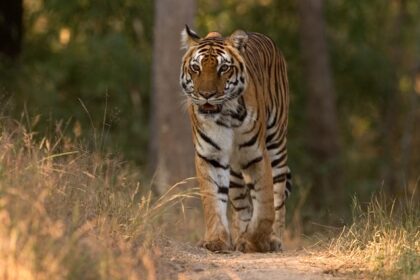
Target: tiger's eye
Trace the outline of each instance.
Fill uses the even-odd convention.
[[[219,70],[222,72],[226,72],[229,68],[230,67],[226,64],[224,64],[220,66]]]
[[[190,66],[191,68],[194,72],[199,72],[200,71],[200,67],[196,64],[193,64]]]

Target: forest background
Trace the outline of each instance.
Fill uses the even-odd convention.
[[[368,201],[373,193],[381,191],[390,197],[400,200],[415,193],[420,175],[420,108],[420,3],[415,0],[375,0],[367,1],[345,0],[308,1],[240,0],[189,0],[181,1],[159,0],[68,1],[14,0],[0,3],[0,116],[11,116],[28,124],[33,131],[53,135],[59,125],[69,137],[91,145],[99,143],[102,150],[136,164],[146,180],[155,180],[155,193],[161,193],[165,187],[194,175],[191,135],[178,81],[179,69],[182,53],[180,49],[180,31],[189,23],[202,37],[210,31],[218,31],[227,36],[237,29],[263,33],[272,37],[287,59],[291,96],[288,141],[289,161],[294,177],[294,192],[289,203],[288,219],[304,226],[304,234],[318,229],[316,224],[339,225],[346,223],[351,216],[351,200],[355,195],[362,201]]]

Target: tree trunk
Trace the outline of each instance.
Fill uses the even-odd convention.
[[[401,110],[403,106],[403,102],[399,86],[399,79],[403,74],[410,75],[406,71],[407,66],[403,58],[406,55],[402,44],[403,40],[403,29],[407,19],[406,0],[392,0],[389,4],[394,6],[397,11],[393,24],[390,46],[389,58],[392,64],[392,74],[391,78],[392,84],[392,88],[384,96],[384,101],[382,109],[381,131],[382,147],[382,152],[381,152],[383,163],[381,178],[384,182],[385,188],[390,195],[395,196],[404,194],[403,184],[404,186],[403,173],[405,170],[401,170],[401,163],[400,146],[402,135],[402,116],[407,114]]]
[[[15,58],[19,54],[21,50],[21,46],[23,30],[23,0],[5,0],[0,2],[0,53],[10,58]]]
[[[325,33],[325,24],[323,14],[323,0],[299,0],[300,34],[301,51],[305,77],[307,97],[306,111],[307,123],[307,147],[313,163],[310,169],[312,184],[311,199],[319,210],[326,201],[326,199],[331,198],[338,199],[341,186],[341,176],[338,163],[340,148],[340,142],[336,104],[336,99],[329,60],[328,50]],[[334,195],[328,194],[329,191],[334,191]]]
[[[184,101],[179,84],[180,65],[183,53],[180,49],[180,34],[185,25],[193,23],[196,10],[195,0],[174,1],[170,0],[155,0],[155,7],[154,44],[152,99],[151,110],[151,129],[149,162],[151,169],[155,174],[154,183],[159,193],[163,192],[170,186],[188,177],[194,176],[195,172],[193,160],[194,154],[190,124],[187,115]]]

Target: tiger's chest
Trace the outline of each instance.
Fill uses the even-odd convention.
[[[216,116],[197,115],[198,124],[195,130],[195,145],[196,150],[200,155],[217,160],[226,165],[240,166],[243,162],[247,162],[250,158],[254,158],[255,154],[259,153],[259,137],[261,125],[255,109],[241,105],[238,110],[238,107],[227,110]]]

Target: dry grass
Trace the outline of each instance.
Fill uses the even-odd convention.
[[[127,164],[111,156],[89,151],[69,140],[58,129],[53,139],[39,137],[21,124],[7,118],[0,118],[0,279],[138,279],[143,278],[154,279],[155,271],[153,264],[154,255],[159,254],[151,245],[163,226],[156,221],[182,199],[191,195],[185,192],[174,191],[175,186],[159,199],[153,199],[150,191],[139,183],[139,173]]]
[[[156,279],[155,259],[159,254],[159,249],[154,244],[155,237],[166,230],[162,219],[169,212],[174,212],[174,206],[185,198],[193,196],[193,192],[180,192],[178,184],[174,186],[160,198],[153,198],[150,190],[139,183],[140,173],[128,164],[113,156],[87,149],[64,136],[58,128],[51,139],[41,137],[20,123],[6,118],[0,118],[0,279]],[[329,243],[327,254],[351,270],[356,269],[373,278],[400,279],[420,276],[420,210],[418,198],[414,195],[405,201],[389,201],[381,195],[375,196],[366,207],[354,200],[354,222]],[[190,228],[192,233],[197,232],[198,219],[187,219],[191,224],[183,224],[183,228]],[[169,231],[176,231],[177,223],[170,218]],[[325,254],[325,250],[316,254]]]
[[[374,196],[368,205],[363,208],[356,198],[354,201],[354,223],[349,227],[345,227],[339,236],[333,239],[329,246],[329,253],[341,259],[352,267],[364,272],[366,275],[375,279],[409,279],[419,277],[420,267],[420,211],[418,198],[414,192],[410,199],[403,201],[391,201],[381,194]]]

